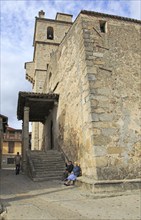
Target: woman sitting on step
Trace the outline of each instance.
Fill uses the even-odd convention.
[[[67,181],[63,184],[67,186],[74,185],[74,183],[76,180],[79,175],[80,177],[81,171],[80,167],[77,162],[76,163],[75,161],[74,166],[72,173],[67,177]],[[70,183],[73,182],[73,184]]]

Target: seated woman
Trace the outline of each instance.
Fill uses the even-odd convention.
[[[80,174],[81,170],[80,167],[76,161],[74,164],[74,167],[72,172],[67,178],[67,180],[64,184],[64,185],[69,186],[72,180],[73,182],[74,184],[74,182]]]

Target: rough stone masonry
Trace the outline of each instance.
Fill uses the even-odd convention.
[[[57,19],[53,20],[42,18],[38,18],[34,35],[34,61],[30,63],[26,63],[26,73],[27,79],[33,83],[33,92],[54,93],[59,94],[59,102],[46,118],[42,131],[43,136],[44,150],[50,149],[50,129],[52,124],[53,133],[54,149],[62,149],[70,160],[77,160],[81,165],[83,175],[98,180],[109,180],[136,179],[141,177],[140,165],[141,161],[140,115],[140,105],[141,73],[140,69],[141,53],[141,42],[140,38],[141,30],[141,21],[132,19],[94,12],[85,11],[81,11],[74,22],[71,24],[70,15],[61,14],[61,20]],[[48,26],[53,27],[54,37],[52,40],[47,39],[46,34]]]

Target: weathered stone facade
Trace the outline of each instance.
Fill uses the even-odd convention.
[[[71,26],[70,22],[66,28],[66,23],[59,23],[61,28],[56,31],[57,35],[55,40],[55,31],[54,32],[54,38],[56,45],[45,44],[39,45],[35,49],[35,55],[34,64],[37,68],[34,75],[32,71],[27,76],[34,85],[33,91],[47,93],[55,93],[59,94],[59,100],[58,104],[47,119],[43,129],[43,148],[49,149],[52,141],[55,149],[62,149],[70,160],[78,160],[81,164],[83,175],[88,176],[97,180],[128,179],[140,178],[141,174],[140,167],[141,162],[140,117],[140,79],[141,43],[140,39],[141,29],[141,21],[93,12],[82,11]],[[45,26],[43,19],[40,19],[39,26],[35,28],[34,38],[46,42],[43,37],[48,25],[52,25],[55,30],[55,21],[50,24],[48,19]],[[62,40],[58,37],[67,31],[67,33]],[[40,72],[44,70],[43,76]]]
[[[33,62],[28,62],[25,64],[26,74],[26,79],[30,81],[33,85],[33,92],[41,93],[43,92],[43,88],[44,82],[46,79],[46,74],[48,66],[50,62],[50,54],[51,52],[56,50],[58,47],[60,43],[65,36],[69,29],[72,24],[72,16],[70,15],[58,13],[57,12],[56,19],[54,20],[44,18],[44,13],[45,12],[41,11],[39,13],[39,17],[36,17],[35,24],[35,30],[34,34],[33,43],[34,49]],[[32,134],[32,146],[37,150],[42,148],[42,135],[43,127],[41,123],[33,123],[32,126],[33,133]],[[52,27],[54,32],[53,35],[54,35],[53,39],[48,39],[47,36],[47,29],[48,27]]]

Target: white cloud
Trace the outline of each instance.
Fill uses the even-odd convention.
[[[9,126],[17,128],[21,128],[21,122],[19,123],[16,115],[17,107],[18,91],[27,91],[31,90],[31,84],[25,80],[24,62],[32,61],[33,57],[33,46],[32,48],[33,39],[35,16],[38,16],[38,12],[43,9],[46,13],[46,17],[49,18],[54,19],[57,12],[68,13],[74,15],[74,20],[81,10],[85,10],[94,11],[112,14],[139,19],[141,15],[140,8],[140,0],[129,0],[131,1],[123,0],[112,0],[110,1],[102,0],[42,0],[38,1],[34,0],[23,0],[19,1],[15,0],[5,0],[3,1],[1,0],[1,64],[1,83],[0,87],[1,91],[1,114],[8,116],[9,120]]]

